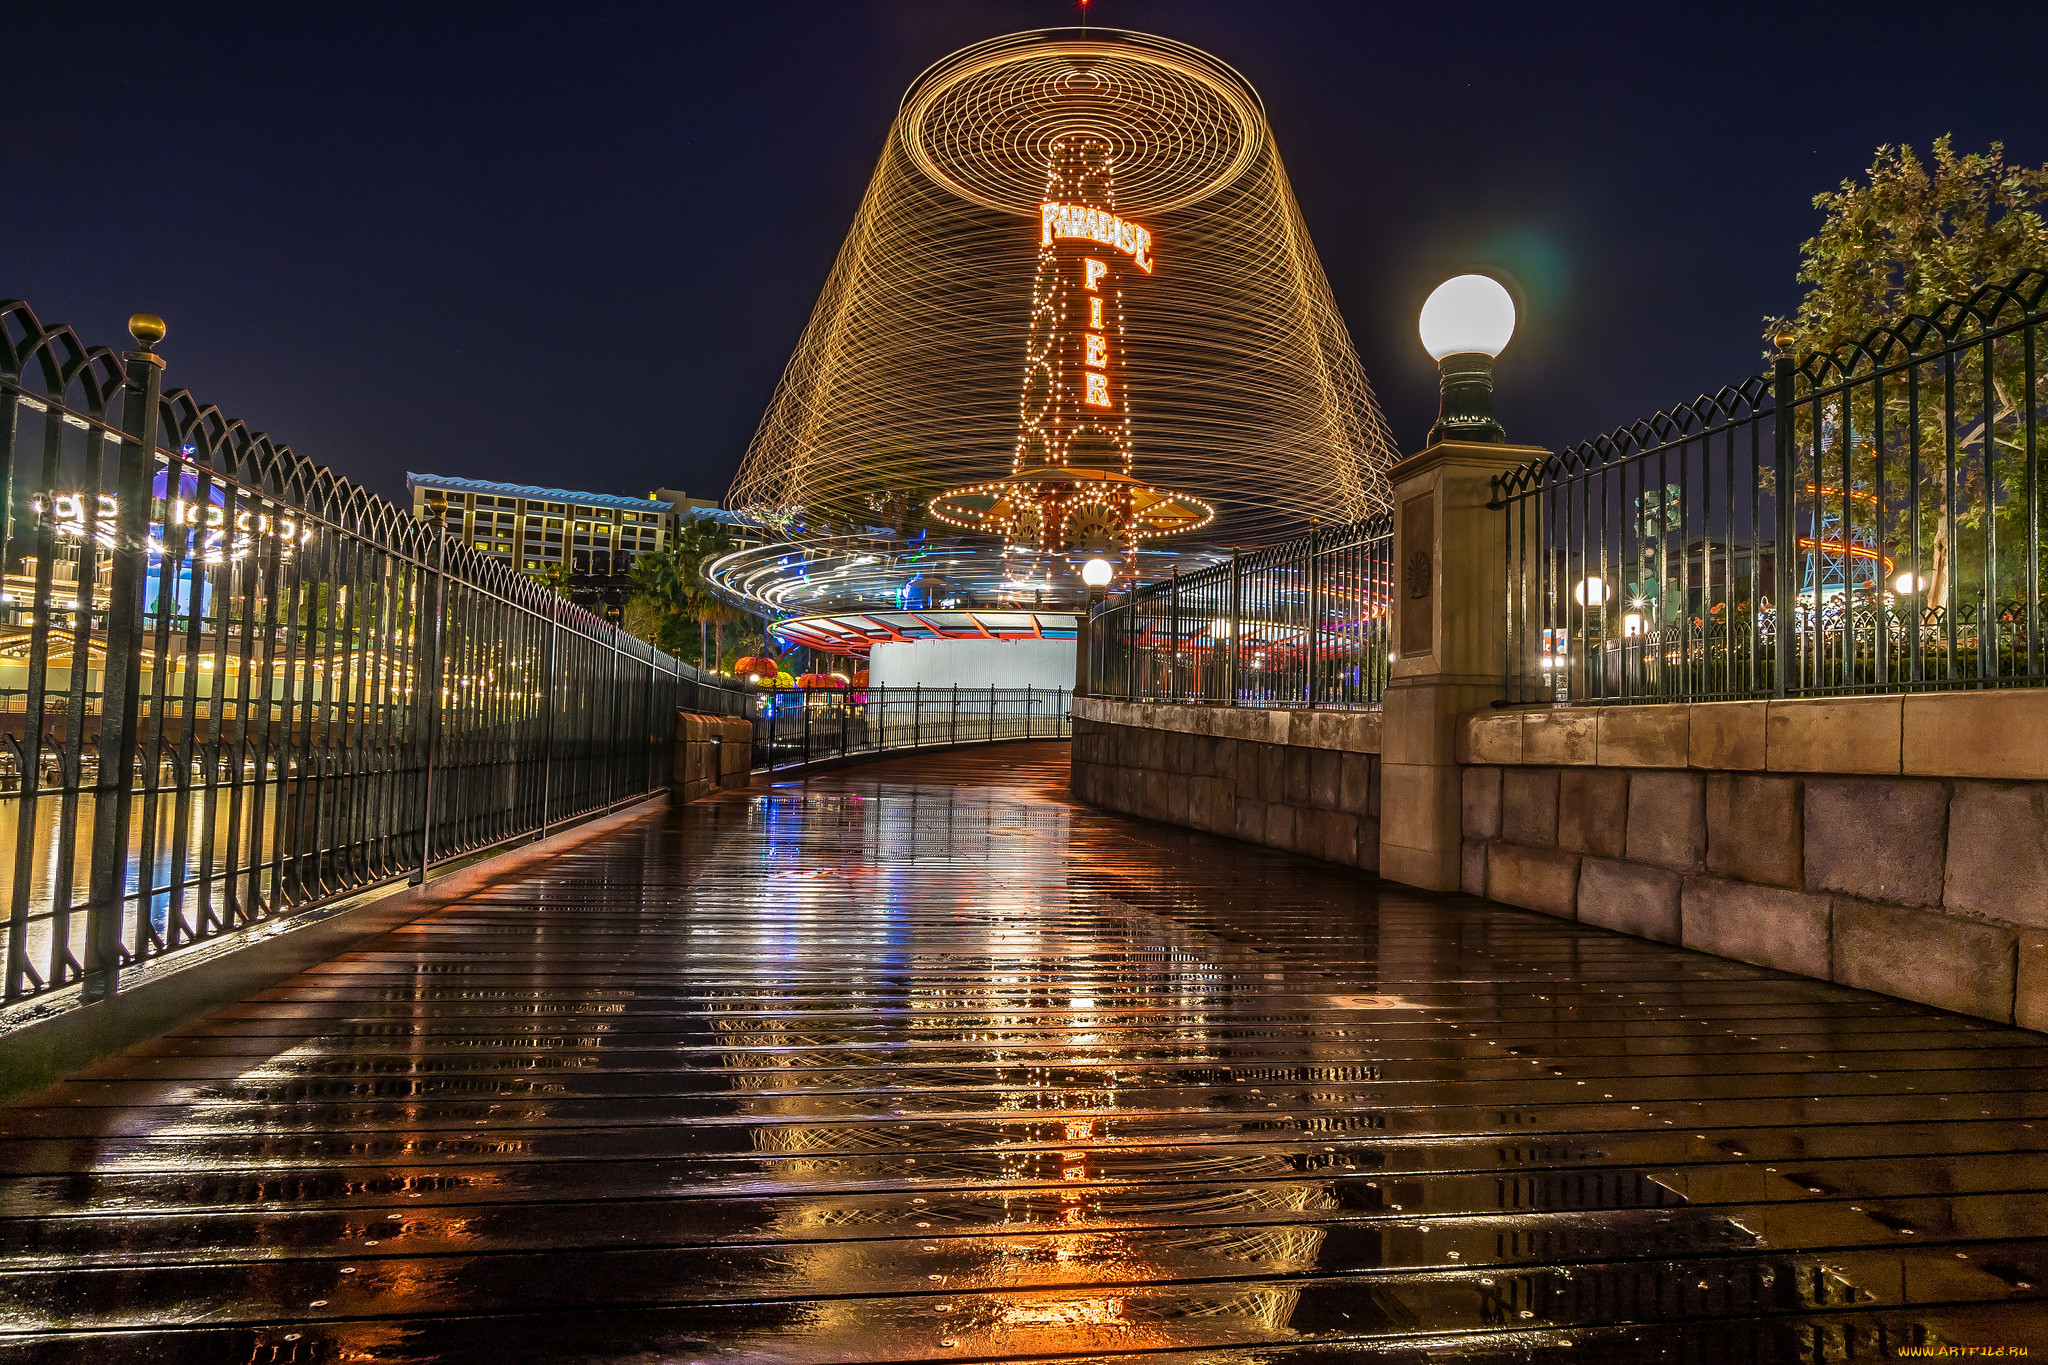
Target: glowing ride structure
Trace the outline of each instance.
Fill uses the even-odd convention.
[[[729,507],[769,532],[766,541],[712,563],[715,590],[774,621],[777,638],[846,653],[923,638],[1071,639],[1085,559],[1109,559],[1121,584],[1218,563],[1227,553],[1384,510],[1394,448],[1294,203],[1256,92],[1230,67],[1191,47],[1147,35],[1095,29],[1030,32],[984,41],[937,62],[908,91],[852,229],[726,499]]]
[[[1214,521],[1214,508],[1196,498],[1151,488],[1135,477],[1129,392],[1124,376],[1125,312],[1122,283],[1127,271],[1155,272],[1150,231],[1115,215],[1113,155],[1107,142],[1079,133],[1053,142],[1044,204],[1040,205],[1040,240],[1022,382],[1017,443],[1011,474],[999,480],[950,490],[931,500],[932,515],[955,526],[1000,534],[1006,550],[1053,555],[1121,550],[1134,570],[1140,540],[1194,531]]]

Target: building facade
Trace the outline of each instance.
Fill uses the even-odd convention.
[[[544,572],[564,566],[572,577],[600,579],[623,578],[639,554],[669,549],[683,522],[717,506],[709,500],[690,498],[678,490],[658,489],[644,497],[522,485],[438,475],[407,473],[413,516],[423,519],[445,518],[451,534],[474,549],[497,556],[522,572]]]

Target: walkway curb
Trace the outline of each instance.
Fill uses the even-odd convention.
[[[987,739],[860,752],[779,766],[773,769],[755,768],[750,775],[755,781],[802,777],[815,773],[871,762],[894,760],[929,754],[943,754],[986,749],[1000,745],[1030,743],[1071,743],[1071,735],[1003,737],[992,741]]]
[[[274,985],[339,954],[490,886],[528,871],[532,866],[668,807],[668,791],[662,789],[630,807],[584,820],[548,837],[500,851],[438,873],[424,885],[396,883],[229,936],[204,949],[189,963],[150,976],[106,1001],[78,1005],[0,1035],[0,1105],[13,1102],[60,1081],[95,1062]]]

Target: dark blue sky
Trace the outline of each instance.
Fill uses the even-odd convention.
[[[169,381],[394,497],[407,468],[624,491],[663,485],[721,493],[826,275],[906,83],[949,50],[997,32],[1072,22],[1073,0],[773,0],[758,4],[33,5],[16,0],[1,13],[0,290],[108,345],[138,308],[167,317]],[[1746,375],[1760,360],[1760,317],[1795,304],[1797,247],[1817,224],[1810,197],[1867,165],[1876,144],[1954,133],[1965,148],[2002,137],[2017,160],[2048,162],[2048,119],[2023,54],[2048,51],[2048,4],[1775,3],[1750,5],[1382,4],[1350,0],[1097,0],[1094,21],[1162,33],[1204,47],[1242,70],[1262,92],[1297,194],[1364,362],[1404,447],[1418,446],[1435,411],[1434,372],[1413,334],[1420,300],[1447,273],[1506,271],[1524,296],[1522,329],[1499,365],[1497,404],[1512,439],[1553,446],[1588,437]]]

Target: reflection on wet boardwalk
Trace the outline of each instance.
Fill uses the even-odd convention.
[[[1353,872],[1081,809],[1066,800],[1064,745],[878,763],[659,815],[120,1058],[0,1119],[0,1360],[340,1362],[1007,1360],[1135,1355],[1169,1361],[1879,1360],[1935,1343],[2048,1346],[2048,1045],[2028,1034],[1474,902],[1371,886]]]

